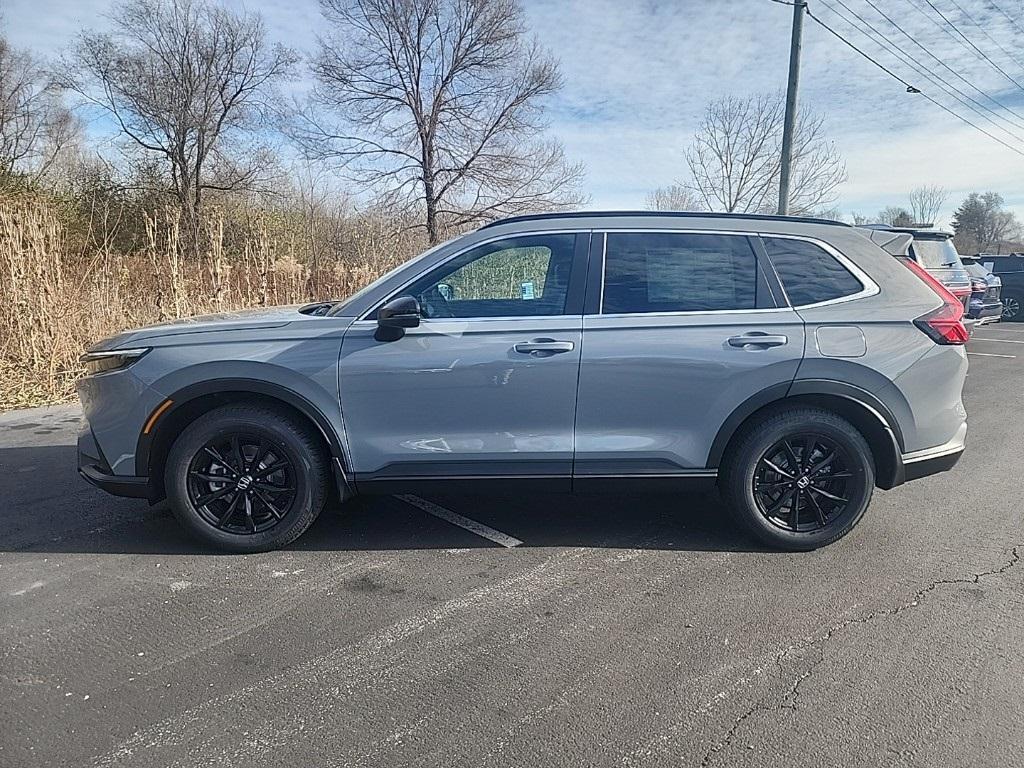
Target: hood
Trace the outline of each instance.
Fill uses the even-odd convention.
[[[253,330],[280,327],[305,317],[300,311],[301,305],[271,307],[199,316],[164,322],[135,329],[104,340],[90,347],[88,351],[102,351],[128,347],[132,345],[144,343],[148,339],[216,332]]]

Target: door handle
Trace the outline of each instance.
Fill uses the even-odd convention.
[[[519,353],[524,354],[545,353],[554,354],[572,351],[574,348],[574,343],[570,341],[565,341],[546,338],[539,338],[526,342],[519,342],[514,345],[514,350]]]
[[[784,335],[771,335],[760,333],[752,333],[728,338],[728,344],[733,347],[744,348],[751,346],[760,347],[769,347],[782,346],[788,343],[788,338]]]

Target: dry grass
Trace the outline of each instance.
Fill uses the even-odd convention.
[[[316,299],[343,298],[420,248],[414,238],[395,237],[382,222],[361,220],[346,229],[338,257],[310,256],[329,250],[311,238],[312,226],[283,227],[264,215],[250,216],[241,239],[235,226],[228,249],[224,215],[210,216],[206,244],[200,256],[180,256],[179,232],[173,215],[158,215],[146,220],[146,246],[133,253],[118,253],[103,247],[82,253],[62,221],[60,212],[47,199],[0,199],[0,410],[66,401],[74,396],[74,381],[82,372],[77,360],[84,348],[100,339],[126,329],[173,318],[259,306],[301,303]]]

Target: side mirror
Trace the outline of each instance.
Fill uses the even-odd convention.
[[[403,337],[406,329],[420,326],[421,312],[418,301],[413,296],[400,296],[379,308],[377,318],[378,326],[375,336],[379,341],[395,341]]]

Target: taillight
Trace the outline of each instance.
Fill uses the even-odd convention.
[[[972,279],[971,283],[972,291],[975,292],[983,292],[987,291],[988,287],[987,282],[981,279]]]
[[[901,257],[899,260],[927,284],[943,301],[942,306],[914,320],[914,324],[924,332],[938,344],[949,345],[965,344],[969,338],[968,332],[962,321],[964,307],[960,300],[948,289],[914,260]]]

